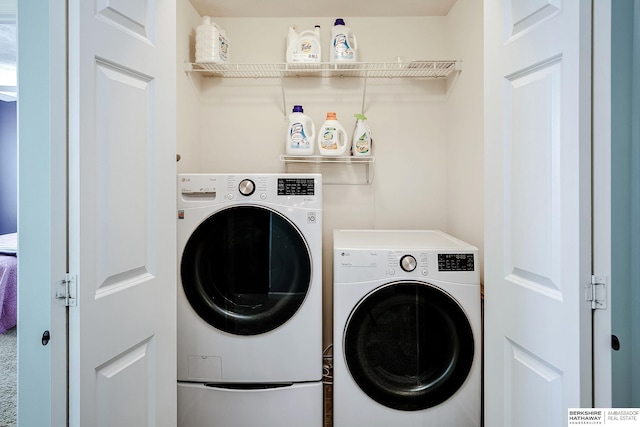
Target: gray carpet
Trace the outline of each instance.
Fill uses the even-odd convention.
[[[17,374],[17,353],[16,349],[17,339],[17,332],[15,326],[14,328],[0,335],[0,427],[13,427],[17,426],[16,417]]]

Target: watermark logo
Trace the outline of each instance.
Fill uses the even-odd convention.
[[[640,409],[632,408],[613,408],[609,409],[601,408],[568,408],[568,426],[575,426],[605,425],[613,427],[617,426],[630,427],[640,427]]]

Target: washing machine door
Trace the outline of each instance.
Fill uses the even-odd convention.
[[[188,301],[200,317],[219,330],[238,335],[257,335],[276,329],[292,317],[303,303],[311,284],[311,255],[305,240],[296,226],[280,213],[263,207],[243,205],[229,208],[216,212],[199,225],[190,237],[183,252],[180,270],[183,288]]]
[[[436,406],[449,398],[462,386],[471,369],[474,353],[474,341],[470,322],[461,307],[450,295],[429,284],[408,281],[392,283],[371,292],[360,301],[351,314],[345,328],[343,347],[348,370],[359,387],[370,397],[382,405],[395,409],[409,411],[421,410]]]

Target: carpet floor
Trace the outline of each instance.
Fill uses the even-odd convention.
[[[17,332],[16,327],[0,335],[0,427],[14,427],[17,425],[16,416],[17,377],[17,353],[16,349],[17,341]]]

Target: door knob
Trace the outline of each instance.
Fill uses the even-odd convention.
[[[620,347],[620,342],[617,336],[616,335],[612,335],[611,338],[611,346],[614,351],[619,351]]]

